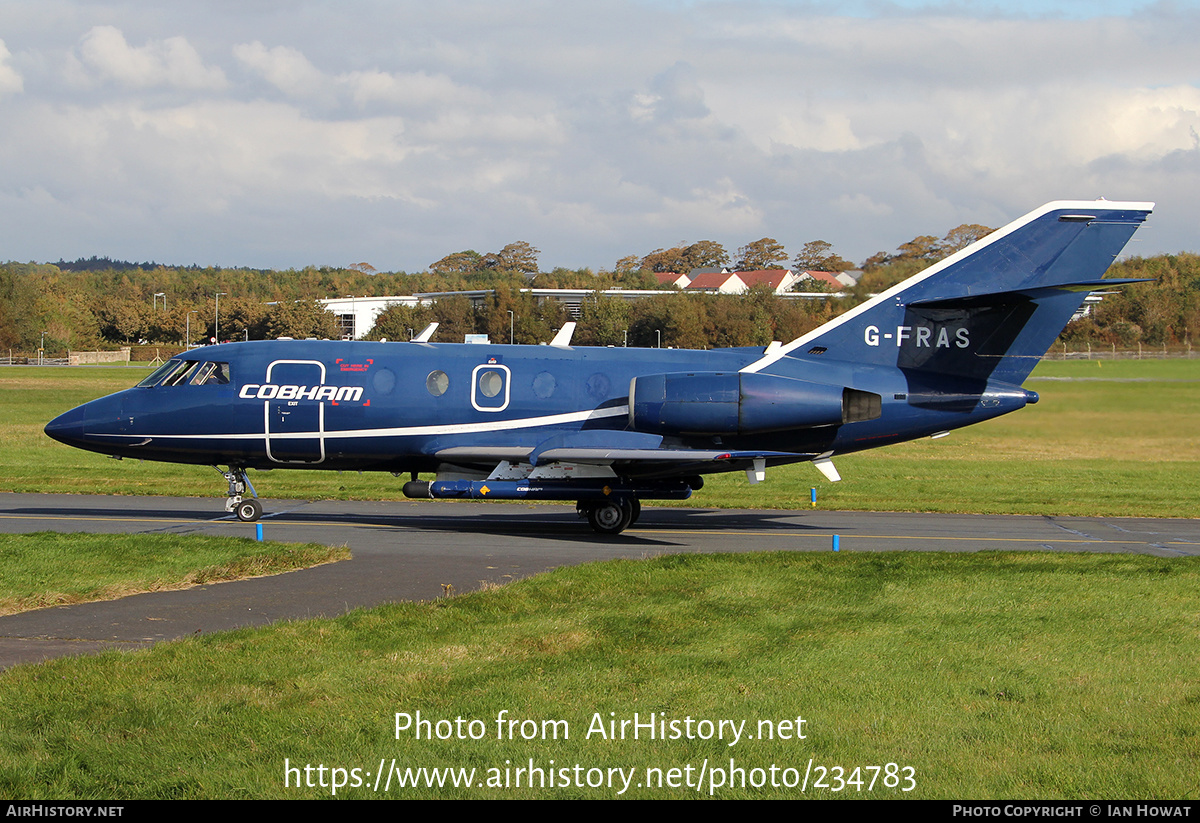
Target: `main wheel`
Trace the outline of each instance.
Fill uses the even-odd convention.
[[[628,501],[624,500],[608,501],[597,504],[588,511],[588,520],[593,530],[600,534],[613,535],[619,534],[627,528],[632,518],[632,508]]]
[[[238,519],[244,522],[252,522],[256,521],[261,517],[263,510],[261,503],[256,498],[249,498],[240,502],[236,508],[236,515]]]

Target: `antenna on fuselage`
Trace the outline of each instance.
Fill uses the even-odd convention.
[[[439,322],[430,322],[419,334],[412,338],[411,342],[417,342],[424,343],[429,342],[439,326]]]
[[[559,347],[569,347],[577,324],[575,321],[569,321],[559,330],[549,345]]]

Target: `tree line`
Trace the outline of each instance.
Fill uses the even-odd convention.
[[[631,303],[598,294],[607,289],[661,289],[653,275],[656,270],[689,270],[730,257],[718,243],[703,241],[622,259],[613,271],[569,270],[535,271],[536,248],[520,241],[493,253],[460,252],[438,261],[427,273],[377,272],[366,262],[346,267],[266,270],[126,263],[100,258],[58,264],[0,263],[0,349],[34,350],[44,337],[49,352],[111,347],[143,341],[179,345],[189,340],[339,336],[336,319],[316,302],[319,298],[380,296],[472,290],[495,290],[478,310],[466,297],[448,297],[431,306],[388,309],[368,336],[404,340],[434,319],[441,324],[436,340],[461,341],[464,333],[485,333],[497,341],[508,341],[510,329],[516,343],[546,342],[570,318],[555,300],[541,303],[520,289],[530,287],[585,289],[597,293],[583,302],[574,341],[584,345],[673,346],[694,348],[753,345],[791,339],[991,232],[986,226],[960,225],[941,238],[920,235],[889,253],[879,252],[862,263],[863,275],[845,297],[813,302],[784,300],[757,290],[745,296],[667,295]],[[1189,344],[1200,323],[1200,255],[1182,253],[1119,261],[1109,270],[1110,277],[1154,279],[1107,295],[1090,317],[1070,324],[1061,338],[1068,343],[1127,347]],[[844,263],[825,241],[809,241],[793,263],[796,269],[837,270]],[[751,243],[738,251],[737,263],[767,269],[781,252]]]
[[[317,305],[318,298],[375,297],[431,292],[528,287],[531,283],[524,273],[505,270],[454,272],[378,272],[363,262],[350,267],[277,270],[156,266],[149,268],[113,261],[109,268],[70,264],[0,263],[0,349],[35,350],[45,335],[47,351],[83,350],[146,342],[180,345],[190,339],[194,344],[219,336],[221,340],[258,339],[281,336],[328,337],[339,335],[334,316]],[[559,269],[536,274],[536,286],[550,288],[649,289],[658,287],[652,275],[643,271],[623,274]]]
[[[824,300],[784,300],[763,287],[744,295],[690,294],[662,294],[631,302],[596,291],[582,301],[572,342],[576,345],[697,348],[701,349],[734,346],[764,346],[777,339],[790,340],[832,318],[836,306]],[[461,343],[465,334],[487,334],[492,342],[510,342],[533,344],[549,342],[563,325],[572,319],[566,307],[555,300],[538,301],[531,293],[498,287],[477,309],[466,296],[445,297],[430,305],[393,306],[380,313],[366,339],[407,340],[431,322],[440,323],[435,340]]]

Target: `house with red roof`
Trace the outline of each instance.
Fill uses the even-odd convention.
[[[799,283],[796,288],[800,291],[805,291],[804,286],[802,281],[809,280],[824,284],[836,292],[840,292],[849,285],[853,285],[853,278],[847,278],[851,281],[847,284],[837,272],[811,271],[802,271],[795,280]]]
[[[673,286],[682,289],[686,289],[691,281],[689,274],[681,274],[673,272],[655,272],[654,276],[661,287],[668,288]]]
[[[741,294],[748,290],[745,283],[740,277],[740,273],[734,272],[711,272],[697,274],[686,287],[684,291],[693,292],[718,293],[723,294]]]
[[[774,270],[764,270],[742,271],[737,273],[739,278],[745,283],[748,289],[760,286],[767,286],[776,294],[783,294],[789,291],[797,280],[796,276],[788,269],[776,269]]]

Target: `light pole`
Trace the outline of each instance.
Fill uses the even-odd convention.
[[[661,329],[656,329],[657,343],[657,347],[661,349]]]
[[[44,349],[44,343],[45,333],[44,330],[41,334],[41,340],[39,348],[38,357],[38,364],[39,366],[43,365]]]
[[[623,331],[623,347],[627,347],[628,328]]]
[[[187,349],[190,350],[190,315],[198,312],[194,311],[188,311],[187,314],[185,323],[186,323],[185,339]]]
[[[509,310],[507,313],[510,315],[510,345],[514,344],[514,322],[515,316],[513,311]]]
[[[219,296],[227,296],[228,293],[219,293],[215,293],[214,324],[214,343],[219,344],[220,340],[219,335]]]
[[[157,298],[161,296],[163,299],[163,305],[164,311],[167,309],[166,296],[164,292],[160,292],[158,293],[154,293],[154,302],[152,308],[156,309],[157,305]]]

